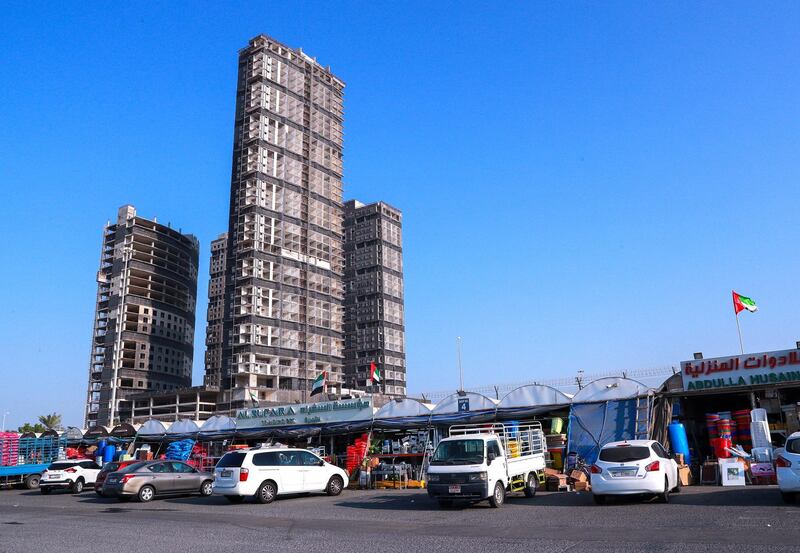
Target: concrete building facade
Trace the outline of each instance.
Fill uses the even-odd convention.
[[[343,82],[300,49],[294,49],[261,34],[239,53],[222,337],[222,358],[219,380],[227,409],[248,406],[257,401],[263,404],[308,400],[312,381],[323,372],[327,373],[328,391],[339,390],[343,379],[343,335],[342,168]]]
[[[204,386],[209,389],[219,390],[221,385],[223,342],[223,326],[226,283],[227,249],[228,237],[227,233],[222,233],[211,244],[211,255],[209,269],[208,301],[207,312],[205,367]]]
[[[111,426],[120,421],[119,403],[131,395],[148,391],[166,391],[191,386],[199,246],[196,238],[156,222],[137,216],[134,206],[126,205],[119,209],[116,222],[105,227],[103,234],[91,352],[90,358],[85,421],[87,428],[97,425]]]
[[[354,200],[345,203],[344,244],[345,262],[345,381],[349,388],[380,392],[393,397],[404,397],[407,391],[405,349],[402,241],[402,212],[383,201],[366,205]],[[370,364],[374,362],[382,375],[382,383],[369,383]]]

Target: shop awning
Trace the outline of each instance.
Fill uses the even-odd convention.
[[[574,395],[572,399],[572,404],[578,404],[620,400],[632,399],[649,395],[654,392],[651,388],[635,380],[622,377],[607,377],[592,381],[585,386]]]
[[[236,421],[232,417],[221,415],[215,415],[203,422],[199,430],[198,437],[202,439],[217,438],[232,437],[236,432]]]
[[[460,423],[483,422],[494,420],[498,401],[478,393],[461,391],[444,398],[434,406],[431,412],[431,424],[441,426]]]
[[[196,438],[200,429],[198,425],[195,421],[188,419],[181,419],[172,423],[166,431],[166,437],[172,439]]]

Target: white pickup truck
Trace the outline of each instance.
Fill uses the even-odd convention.
[[[427,470],[427,488],[429,496],[437,500],[441,506],[446,507],[457,501],[476,502],[488,499],[492,507],[499,507],[504,503],[507,492],[523,491],[527,497],[534,497],[539,483],[539,476],[545,467],[545,439],[540,422],[533,421],[519,424],[477,424],[451,426],[448,437],[440,441],[432,457]]]

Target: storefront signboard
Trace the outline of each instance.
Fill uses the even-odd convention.
[[[369,420],[373,414],[373,404],[372,397],[301,404],[293,404],[271,407],[243,409],[238,411],[236,417],[237,429],[244,429],[283,426],[308,425]]]
[[[692,391],[736,387],[751,387],[795,382],[800,386],[800,349],[788,350],[700,360],[685,361],[681,363],[683,386],[685,391]]]

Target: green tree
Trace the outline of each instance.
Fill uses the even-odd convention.
[[[38,421],[48,429],[55,430],[62,430],[61,422],[63,417],[59,414],[55,413],[51,413],[51,414],[39,416]]]
[[[29,432],[40,433],[44,432],[47,428],[43,425],[39,423],[34,424],[26,423],[18,428],[18,433],[25,433]]]

